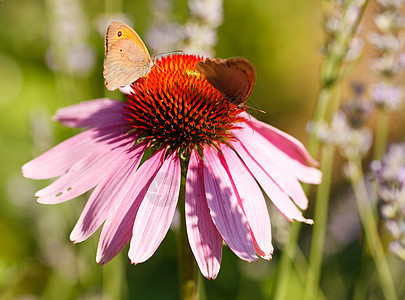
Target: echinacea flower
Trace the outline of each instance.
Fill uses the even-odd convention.
[[[208,278],[215,278],[219,272],[223,241],[240,258],[250,262],[259,260],[257,256],[270,260],[273,251],[269,217],[262,189],[288,220],[313,223],[302,215],[301,209],[307,209],[308,201],[299,181],[316,184],[321,180],[321,172],[310,165],[316,164],[300,142],[287,134],[248,115],[244,110],[227,103],[196,69],[196,65],[203,58],[191,55],[172,55],[156,61],[157,65],[149,74],[132,85],[126,102],[104,99],[87,101],[58,110],[54,119],[67,126],[88,128],[85,131],[61,143],[23,166],[22,170],[25,177],[36,179],[59,177],[55,182],[35,194],[39,203],[52,204],[68,201],[94,188],[88,201],[70,237],[74,243],[83,242],[103,224],[97,252],[97,263],[106,264],[130,242],[129,257],[133,264],[142,263],[152,256],[164,238],[172,222],[178,200],[182,174],[186,177],[185,198],[185,215],[189,243],[202,274]],[[146,153],[153,153],[141,164],[141,160]]]

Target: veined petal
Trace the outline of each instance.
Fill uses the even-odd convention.
[[[123,188],[125,183],[131,175],[135,173],[146,147],[146,143],[139,143],[132,148],[130,152],[126,153],[122,153],[123,155],[117,157],[118,161],[115,167],[102,183],[98,184],[88,200],[82,213],[70,236],[71,240],[76,243],[83,241],[92,235],[101,225],[107,217],[109,212],[114,206],[119,205],[119,200],[118,195]]]
[[[238,154],[254,176],[271,200],[284,216],[291,221],[295,219],[295,220],[312,224],[313,221],[304,218],[301,212],[295,205],[285,192],[277,185],[269,175],[263,168],[245,149],[240,143],[237,142],[232,144]]]
[[[116,198],[117,205],[114,210],[110,212],[103,227],[98,245],[96,261],[100,264],[105,264],[118,254],[125,246],[130,241],[135,218],[142,201],[150,185],[163,163],[165,153],[166,149],[162,149],[157,152],[140,166],[136,173],[126,178]]]
[[[276,157],[278,150],[268,143],[262,143],[256,139],[257,134],[251,137],[245,130],[240,132],[235,132],[235,137],[237,137],[242,144],[246,151],[250,153],[259,162],[264,166],[266,171],[273,180],[273,181],[277,183],[283,191],[287,193],[300,208],[305,210],[308,205],[308,200],[304,192],[300,183],[294,175],[295,169],[287,160],[293,160],[286,157],[284,159]],[[272,150],[275,150],[275,154]]]
[[[231,250],[239,257],[244,260],[251,261],[255,261],[258,259],[256,255],[248,223],[246,218],[241,209],[231,181],[221,163],[218,152],[212,148],[204,148],[204,183],[208,207],[213,221],[221,235]]]
[[[99,133],[95,130],[87,130],[62,142],[29,162],[22,166],[22,173],[24,177],[34,179],[46,179],[59,176],[63,174],[73,165],[84,157],[88,156],[97,143],[95,138]]]
[[[118,163],[118,157],[123,155],[133,146],[133,138],[128,136],[103,144],[99,144],[93,149],[93,153],[79,161],[69,169],[67,173],[62,176],[46,188],[38,191],[35,196],[40,197],[37,199],[37,203],[52,204],[60,203],[74,198],[86,192],[102,181],[105,177],[109,175]]]
[[[223,166],[228,170],[229,175],[234,183],[241,201],[242,207],[249,224],[252,235],[255,248],[258,254],[265,259],[271,259],[274,248],[273,248],[271,240],[271,226],[270,219],[266,203],[261,190],[250,172],[233,150],[226,146],[220,147],[226,162]]]
[[[58,109],[56,113],[53,117],[53,120],[58,121],[64,125],[70,127],[105,127],[113,125],[119,126],[126,123],[122,115],[125,111],[123,102],[106,98],[104,99],[99,99],[81,102],[81,103]]]
[[[203,165],[200,157],[197,151],[193,150],[191,153],[187,174],[185,201],[185,210],[187,233],[190,246],[199,267],[203,276],[209,279],[215,279],[220,269],[220,265],[222,256],[222,238],[212,220],[205,195],[204,183],[202,180],[203,176]]]
[[[318,165],[317,161],[313,159],[305,148],[303,144],[295,138],[288,134],[270,125],[257,120],[253,117],[251,117],[252,122],[254,130],[262,135],[270,142],[278,148],[284,153],[288,154],[292,158],[299,161],[303,164],[312,164],[316,166]],[[249,127],[251,125],[247,124]]]
[[[287,168],[288,172],[299,180],[303,182],[314,184],[319,184],[322,179],[322,173],[317,169],[309,166],[301,159],[297,159],[289,155],[289,153],[294,151],[283,146],[283,143],[275,144],[272,141],[260,134],[260,130],[256,131],[256,128],[252,129],[251,127],[244,127],[246,128],[234,132],[237,136],[245,141],[244,145],[249,152],[256,153],[256,150],[262,150],[261,154],[280,166],[285,169]],[[282,147],[287,148],[287,152],[283,152]],[[298,153],[299,148],[295,148],[296,152]],[[289,146],[295,146],[291,142]],[[276,133],[275,136],[279,136]],[[277,140],[273,141],[277,143]]]
[[[134,223],[128,256],[134,264],[140,263],[145,261],[151,257],[158,247],[167,233],[173,218],[179,195],[180,188],[181,174],[180,162],[177,152],[173,152],[166,159],[150,185],[146,194],[138,210]]]

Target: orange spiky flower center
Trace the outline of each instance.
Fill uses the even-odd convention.
[[[148,140],[151,147],[166,147],[183,152],[197,148],[201,149],[204,145],[211,144],[225,143],[233,137],[229,130],[239,128],[237,122],[246,122],[245,118],[238,115],[245,110],[228,103],[217,90],[212,87],[200,73],[196,71],[196,66],[202,59],[198,55],[173,55],[156,60],[156,65],[147,76],[136,81],[132,86],[131,95],[127,95],[127,119],[130,123],[134,133],[138,136],[138,140]]]

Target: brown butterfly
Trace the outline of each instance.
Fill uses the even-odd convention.
[[[105,38],[105,48],[106,48],[104,64],[104,70],[103,74],[105,79],[105,84],[108,90],[113,90],[127,85],[148,74],[155,64],[148,51],[145,45],[137,33],[129,26],[120,22],[112,22],[107,30]]]
[[[245,108],[244,101],[250,96],[256,81],[256,72],[254,67],[247,59],[240,57],[234,57],[236,58],[224,59],[217,58],[215,59],[207,59],[204,61],[199,62],[196,68],[198,72],[204,75],[209,83],[220,92],[223,97],[230,103],[235,105],[239,108]]]

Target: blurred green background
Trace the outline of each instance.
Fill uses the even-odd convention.
[[[0,298],[9,299],[108,299],[112,294],[124,298],[149,299],[178,299],[176,234],[171,230],[153,257],[143,264],[132,266],[127,256],[127,248],[116,258],[104,267],[97,266],[95,259],[99,231],[86,242],[74,246],[69,240],[69,234],[78,218],[88,196],[88,194],[63,204],[46,206],[35,203],[34,192],[48,185],[49,181],[36,182],[22,178],[20,168],[24,163],[77,132],[54,123],[50,119],[57,108],[85,100],[106,97],[124,99],[120,92],[107,92],[104,86],[102,67],[104,56],[104,37],[97,28],[102,17],[125,12],[142,38],[151,25],[150,1],[46,0],[0,0],[0,163]],[[305,142],[307,138],[305,128],[312,115],[319,86],[320,48],[322,44],[321,10],[320,1],[310,0],[297,1],[239,0],[226,0],[224,4],[224,23],[218,28],[218,42],[215,48],[217,57],[245,56],[255,65],[257,72],[257,84],[247,104],[265,110],[267,114],[251,113],[256,117],[293,135]],[[241,261],[225,246],[220,274],[215,281],[203,280],[207,299],[268,299],[281,250],[277,245],[273,260],[250,264]],[[350,295],[353,279],[358,275],[354,261],[360,260],[360,250],[355,244],[358,225],[356,218],[353,227],[346,229],[350,236],[336,241],[327,255],[322,281],[322,287],[328,299],[344,299]],[[295,299],[302,294],[303,284],[298,278],[292,277],[288,298]],[[178,21],[187,19],[188,10],[186,1],[174,1]],[[308,240],[305,233],[301,242],[305,250]],[[275,216],[272,223],[276,235],[276,231],[277,221]],[[70,32],[67,37],[60,32]],[[150,50],[155,45],[147,45]]]

